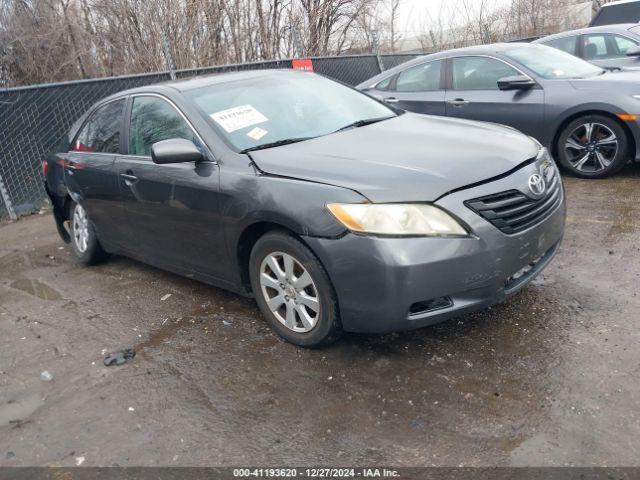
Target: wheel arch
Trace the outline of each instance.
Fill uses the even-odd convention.
[[[240,234],[236,243],[236,260],[242,288],[248,293],[252,292],[249,273],[249,265],[251,252],[257,241],[266,234],[275,231],[281,231],[291,235],[304,244],[309,248],[309,246],[296,231],[282,223],[270,220],[261,220],[246,226]]]
[[[600,108],[592,108],[582,110],[574,111],[566,115],[560,122],[555,129],[551,145],[551,152],[554,158],[558,158],[558,147],[557,143],[559,138],[566,126],[573,121],[581,117],[591,115],[601,115],[609,118],[620,126],[626,132],[628,143],[628,155],[635,154],[637,146],[635,138],[632,131],[626,123],[616,116],[616,113]]]

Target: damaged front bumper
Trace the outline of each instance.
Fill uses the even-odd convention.
[[[380,333],[417,328],[439,322],[493,305],[526,286],[549,264],[557,252],[564,232],[566,207],[563,188],[561,202],[541,222],[520,233],[510,235],[504,233],[479,215],[464,205],[466,200],[509,190],[524,183],[537,167],[531,164],[506,178],[448,195],[436,203],[456,215],[470,227],[474,235],[464,238],[384,238],[350,233],[338,239],[304,238],[307,243],[319,257],[328,272],[337,293],[343,326],[346,331]]]

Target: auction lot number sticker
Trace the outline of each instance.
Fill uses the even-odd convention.
[[[251,105],[244,105],[224,110],[211,114],[210,117],[222,127],[226,132],[231,133],[235,131],[268,121],[269,119]]]

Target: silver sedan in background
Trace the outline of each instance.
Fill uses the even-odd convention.
[[[621,24],[598,26],[563,32],[538,39],[532,43],[546,45],[561,50],[607,69],[640,69],[640,25],[633,23],[628,24]]]
[[[379,99],[403,109],[420,113],[487,121],[511,126],[535,138],[550,150],[563,167],[575,175],[584,178],[602,178],[616,173],[630,161],[640,159],[640,71],[608,71],[562,51],[547,46],[518,43],[508,43],[463,48],[420,57],[389,70],[360,84],[358,88]]]

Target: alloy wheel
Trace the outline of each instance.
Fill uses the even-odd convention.
[[[89,224],[86,212],[81,205],[77,204],[75,207],[73,217],[73,237],[75,245],[79,252],[84,253],[88,249],[89,233]]]
[[[262,294],[270,310],[277,320],[294,332],[303,333],[311,331],[317,324],[320,313],[320,300],[317,288],[311,276],[301,263],[292,256],[283,252],[273,252],[266,256],[260,265],[260,284]]]
[[[619,144],[618,138],[612,130],[607,126],[602,123],[586,123],[579,126],[570,133],[565,143],[565,150],[568,161],[577,171],[593,173],[602,171],[609,167],[616,157],[618,152]]]

